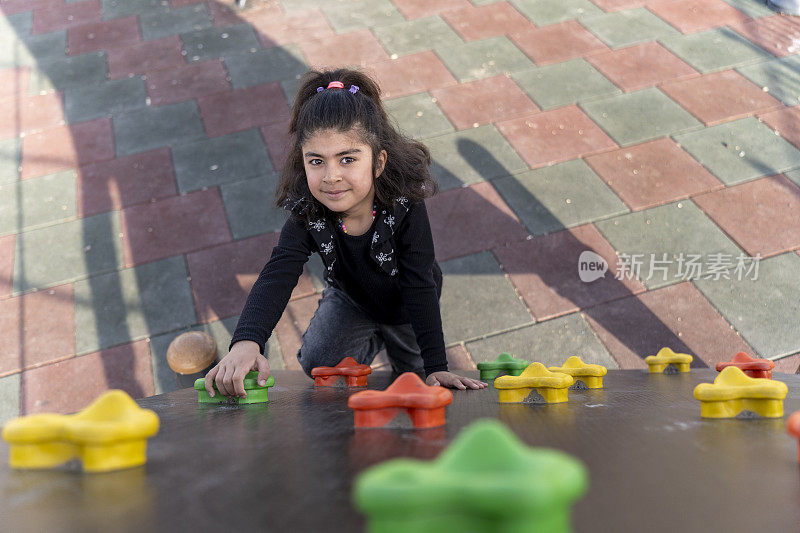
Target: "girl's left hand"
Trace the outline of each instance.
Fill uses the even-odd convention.
[[[450,372],[444,371],[434,372],[427,377],[426,382],[429,386],[435,386],[439,385],[444,387],[453,388],[464,390],[468,388],[473,389],[480,389],[488,387],[487,383],[467,377],[459,376]]]

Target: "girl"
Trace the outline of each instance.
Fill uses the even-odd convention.
[[[487,387],[485,383],[448,372],[439,305],[443,274],[434,258],[434,247],[424,200],[438,189],[429,174],[430,154],[426,147],[396,132],[381,104],[379,86],[365,74],[347,68],[320,72],[311,71],[303,78],[293,107],[289,130],[293,140],[277,191],[277,204],[291,211],[275,248],[251,290],[233,336],[229,352],[205,377],[206,388],[213,397],[212,382],[223,395],[244,397],[243,378],[249,370],[258,370],[258,382],[263,385],[270,372],[267,360],[263,355],[265,342],[281,316],[310,254],[319,253],[325,266],[327,286],[302,341],[297,357],[307,375],[316,366],[334,366],[347,355],[367,365],[384,346],[395,372],[424,372],[428,384],[462,389]]]

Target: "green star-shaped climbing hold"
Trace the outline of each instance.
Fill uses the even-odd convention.
[[[582,463],[568,454],[552,449],[527,447],[503,424],[494,420],[480,420],[463,430],[452,444],[434,461],[426,462],[409,459],[395,459],[373,467],[362,473],[355,481],[353,495],[355,506],[368,517],[370,531],[374,533],[439,533],[446,531],[553,533],[570,531],[570,506],[586,492],[588,484],[588,475]]]
[[[257,382],[258,371],[252,371],[247,373],[244,379],[244,386],[247,396],[243,398],[229,397],[219,394],[215,383],[214,390],[217,391],[214,397],[210,397],[205,388],[205,378],[200,378],[195,381],[194,385],[194,389],[198,391],[198,399],[199,403],[227,403],[248,404],[268,402],[268,388],[274,386],[275,381],[273,376],[269,376],[264,387],[259,386]]]
[[[478,363],[477,367],[480,372],[480,380],[488,380],[496,378],[502,371],[509,375],[518,376],[531,363],[525,360],[515,358],[508,353],[503,352],[494,361],[482,362]]]

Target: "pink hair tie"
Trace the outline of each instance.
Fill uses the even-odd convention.
[[[333,81],[328,84],[327,89],[344,89],[344,84],[339,81]],[[349,91],[350,93],[355,94],[360,90],[359,86],[351,85]],[[321,92],[325,90],[321,85],[317,89],[317,93]]]

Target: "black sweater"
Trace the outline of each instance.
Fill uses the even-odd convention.
[[[377,219],[366,233],[360,236],[345,235],[338,226],[333,233],[337,259],[331,273],[331,284],[347,293],[363,310],[377,322],[385,324],[411,324],[420,347],[426,374],[447,369],[439,301],[442,284],[442,274],[434,255],[433,241],[425,203],[412,204],[390,239],[396,255],[398,273],[394,277],[387,274],[370,255],[370,245]],[[304,221],[291,216],[284,225],[277,245],[250,292],[232,338],[231,345],[241,340],[251,340],[258,344],[262,354],[267,340],[281,316],[298,281],[304,265],[312,253],[320,251]]]

